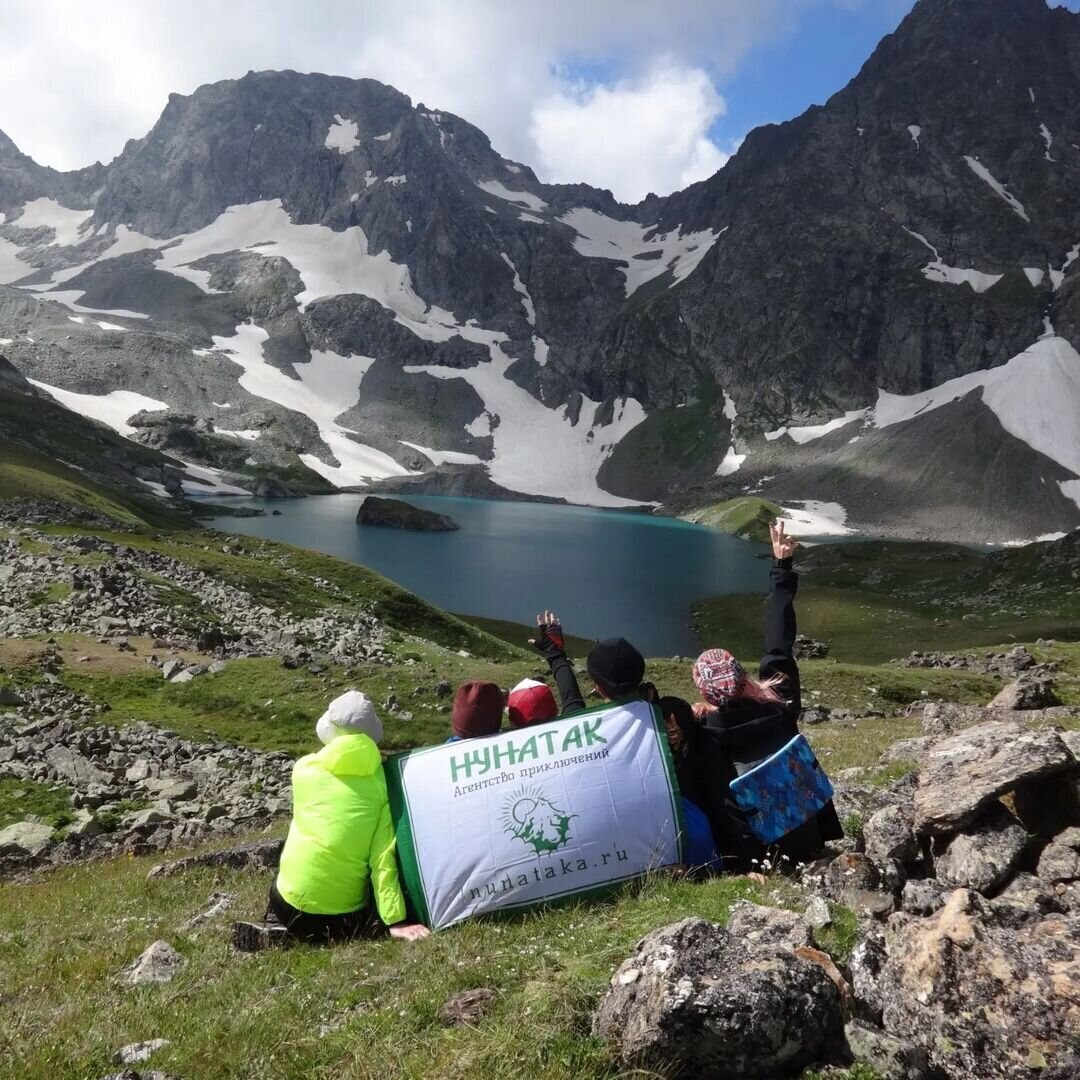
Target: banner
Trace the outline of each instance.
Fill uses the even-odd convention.
[[[395,756],[386,761],[386,773],[403,877],[419,918],[435,930],[493,910],[517,909],[603,889],[656,868],[682,862],[681,803],[662,719],[648,702],[603,706],[563,719],[486,738],[459,741]]]

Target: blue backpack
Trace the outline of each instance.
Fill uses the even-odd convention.
[[[826,806],[833,796],[833,788],[804,736],[799,734],[774,754],[730,783],[730,788],[752,831],[763,844],[772,844],[812,818]]]

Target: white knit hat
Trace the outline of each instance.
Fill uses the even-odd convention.
[[[332,701],[317,723],[316,732],[320,740],[326,744],[339,734],[366,734],[377,744],[383,739],[383,727],[374,706],[366,694],[356,690],[350,690]]]

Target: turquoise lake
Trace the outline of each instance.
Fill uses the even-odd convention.
[[[711,529],[665,518],[560,505],[409,495],[408,502],[451,516],[461,528],[453,533],[428,533],[357,525],[355,516],[363,495],[341,495],[281,500],[241,499],[236,504],[266,509],[267,517],[215,519],[213,525],[221,530],[272,539],[330,554],[373,568],[435,604],[453,612],[533,623],[537,612],[549,607],[561,617],[567,632],[590,638],[623,635],[650,656],[697,653],[698,643],[689,625],[691,602],[707,596],[733,592],[765,593],[769,562],[758,557],[765,549]]]

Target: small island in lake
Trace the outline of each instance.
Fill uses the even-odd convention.
[[[358,510],[356,519],[359,524],[380,526],[423,531],[453,531],[460,527],[451,517],[417,507],[402,500],[368,495]]]

